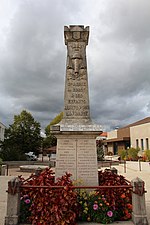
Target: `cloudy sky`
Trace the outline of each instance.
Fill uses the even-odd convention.
[[[150,0],[144,0],[67,0],[0,0],[0,121],[7,126],[13,123],[13,118],[15,114],[19,114],[24,109],[32,113],[33,117],[40,123],[43,130],[55,116],[63,110],[63,99],[65,75],[66,55],[66,47],[64,43],[64,26],[74,25],[81,25],[90,26],[90,33],[89,44],[87,47],[87,55],[89,82],[89,88],[91,115],[92,119],[97,123],[102,125],[104,130],[108,130],[134,122],[145,117],[150,116]]]

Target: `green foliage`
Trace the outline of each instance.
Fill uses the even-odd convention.
[[[54,146],[58,145],[57,144],[57,140],[55,136],[51,134],[50,134],[45,138],[43,138],[43,149]]]
[[[123,160],[127,159],[127,150],[123,149],[122,150],[118,150],[118,154],[121,158]]]
[[[116,212],[114,206],[111,206],[109,202],[108,201],[106,196],[102,195],[98,192],[96,192],[91,195],[90,194],[89,204],[90,202],[89,206],[91,218],[92,221],[99,223],[106,224],[114,222],[116,216]]]
[[[97,160],[99,161],[103,161],[104,159],[104,153],[102,141],[98,140],[96,141],[97,153]]]
[[[78,193],[79,211],[79,220],[82,221],[89,221],[106,224],[111,223],[115,220],[116,215],[115,208],[109,204],[109,203],[105,197],[98,192],[97,191],[89,192],[89,193],[84,190],[79,190]]]
[[[57,145],[57,141],[56,137],[52,134],[51,135],[50,128],[51,126],[57,124],[62,120],[63,116],[63,112],[62,112],[58,114],[50,123],[45,129],[46,138],[43,139],[43,148],[46,148],[50,147],[55,146]]]
[[[8,147],[8,144],[7,146],[3,146],[3,148],[1,152],[0,151],[0,155],[4,162],[5,161],[25,161],[26,159],[26,158],[25,154],[21,152],[18,148],[19,147],[15,145],[11,147]]]
[[[45,133],[47,137],[50,133],[50,126],[57,124],[62,120],[63,116],[63,112],[60,112],[50,123],[45,129]]]
[[[144,155],[145,153],[145,155],[149,162],[150,160],[150,150],[145,150]]]
[[[29,208],[30,208],[32,204],[30,199],[28,195],[24,194],[26,195],[22,195],[20,199],[20,223],[25,222],[26,222],[31,214],[30,210],[29,212]]]
[[[5,130],[5,135],[4,140],[2,144],[2,153],[1,151],[2,157],[6,160],[20,160],[24,154],[25,153],[31,151],[36,153],[34,154],[38,154],[38,150],[41,145],[40,126],[40,124],[34,120],[33,116],[28,112],[24,110],[23,110],[20,115],[15,115],[14,118],[14,123],[11,125],[9,125],[9,128]]]
[[[97,157],[98,161],[103,161],[104,159],[104,153],[103,146],[97,146]]]
[[[138,160],[138,152],[141,150],[138,148],[129,148],[128,151],[128,159],[133,160]]]
[[[1,169],[2,163],[2,159],[0,157],[0,175],[1,173]]]

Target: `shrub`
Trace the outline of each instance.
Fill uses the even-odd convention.
[[[118,150],[118,155],[122,158],[120,159],[125,160],[127,157],[127,150],[123,149],[122,150]]]
[[[128,151],[128,158],[131,160],[138,160],[138,152],[141,150],[138,148],[129,148]]]
[[[89,193],[84,190],[78,190],[79,215],[79,220],[82,221],[88,221],[106,224],[118,220],[127,220],[131,219],[132,207],[131,189],[129,188],[116,188],[110,189],[99,189],[95,191]],[[102,186],[112,186],[129,185],[129,183],[124,177],[120,175],[114,174],[110,171],[106,171],[104,172],[100,171],[99,174],[99,185]]]
[[[115,207],[115,220],[126,220],[131,218],[132,206],[132,202],[131,189],[129,188],[115,188],[111,189],[107,189],[103,190],[104,189],[99,189],[99,194],[102,195],[106,196],[107,200],[107,201],[110,205],[111,206]],[[130,183],[121,175],[115,174],[110,171],[103,171],[105,172],[99,171],[99,185],[102,186],[112,186],[129,185]],[[130,205],[130,209],[129,207]]]
[[[104,224],[113,222],[115,219],[115,215],[114,208],[111,207],[104,196],[104,195],[99,194],[99,192],[95,191],[88,193],[84,190],[80,190],[78,194],[79,206],[80,206],[79,219],[81,221],[90,221],[100,223],[104,223]]]
[[[146,157],[146,158],[149,162],[150,160],[150,150],[145,150],[143,158],[145,155]]]
[[[78,199],[79,209],[78,220],[83,221],[91,221],[89,209],[89,193],[86,191],[82,189],[79,189],[77,192],[77,197],[78,195],[77,201]]]
[[[13,146],[10,148],[6,148],[6,149],[2,147],[2,149],[0,153],[0,155],[4,162],[5,161],[22,161],[26,160],[26,158],[25,154],[20,151],[17,147]]]
[[[28,208],[30,213],[27,215],[26,222],[30,222],[34,225],[34,224],[43,225],[49,225],[49,224],[53,225],[57,224],[58,225],[66,225],[70,224],[74,225],[76,220],[77,210],[77,193],[71,189],[71,185],[72,187],[72,182],[70,178],[71,174],[66,173],[66,174],[57,180],[57,182],[54,182],[54,178],[52,170],[48,169],[42,172],[38,177],[33,175],[26,181],[22,180],[25,184],[35,186],[41,186],[40,188],[24,188],[21,194],[21,201],[24,196],[28,196],[28,198],[32,203]],[[42,186],[65,186],[64,188],[51,189],[49,188],[43,188]],[[24,211],[21,207],[21,210],[20,220],[22,223],[24,219]],[[20,206],[23,207],[25,206],[23,205]]]
[[[110,204],[107,200],[107,197],[103,195],[100,194],[99,191],[97,191],[91,195],[90,196],[89,207],[91,220],[95,222],[100,223],[106,224],[111,223],[114,221],[116,216],[115,207],[111,205]]]

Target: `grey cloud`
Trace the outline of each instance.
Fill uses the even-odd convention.
[[[148,116],[149,111],[150,85],[150,66],[149,62],[150,56],[150,38],[149,24],[150,18],[149,9],[150,4],[148,0],[123,0],[93,1],[66,1],[60,0],[56,1],[52,0],[36,1],[14,1],[18,5],[17,10],[11,19],[5,43],[5,46],[0,46],[3,53],[0,56],[0,100],[2,104],[0,110],[0,119],[7,124],[12,122],[13,115],[19,113],[23,109],[28,109],[41,124],[43,129],[63,108],[63,100],[65,73],[66,57],[66,47],[64,44],[63,29],[64,25],[75,24],[82,24],[90,26],[90,39],[87,48],[88,71],[89,77],[90,99],[91,116],[97,123],[101,123],[107,129],[127,124],[138,119]]]
[[[106,16],[100,14],[100,18],[105,26],[107,27],[106,31],[103,35],[105,36],[101,37],[106,41],[111,39],[112,42],[113,37],[115,41],[124,41],[143,42],[143,40],[149,39],[150,31],[148,27],[149,27],[150,14],[149,15],[150,2],[147,0],[142,0],[144,1],[139,0],[125,1],[127,0],[120,1],[116,1],[115,5],[114,1],[108,0],[106,4],[107,4],[107,6],[105,12]],[[107,31],[108,33],[110,35],[107,35]]]

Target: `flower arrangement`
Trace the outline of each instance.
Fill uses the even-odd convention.
[[[28,195],[24,194],[26,195],[22,195],[22,197],[20,199],[20,222],[24,222],[25,221],[30,222],[28,221],[30,214],[31,214],[29,209],[30,209],[32,203]]]
[[[107,199],[104,195],[100,195],[98,194],[100,193],[96,192],[90,196],[90,212],[91,220],[95,222],[100,223],[106,224],[111,223],[115,220],[116,215],[115,211],[115,207],[110,205]]]
[[[78,199],[80,208],[79,219],[79,220],[84,221],[89,221],[106,224],[109,223],[113,222],[115,219],[116,214],[115,213],[115,208],[112,207],[107,201],[107,200],[104,195],[99,195],[99,193],[95,191],[87,193],[86,191],[81,190],[78,194]]]
[[[77,196],[79,210],[78,215],[78,220],[83,221],[89,221],[91,220],[89,214],[90,214],[89,207],[89,195],[85,190],[81,189],[79,189],[78,191],[77,189],[77,194],[78,198]]]
[[[66,225],[70,224],[75,225],[77,220],[82,221],[88,221],[101,223],[106,224],[114,222],[112,221],[128,220],[131,218],[132,208],[131,196],[131,192],[130,188],[111,188],[105,189],[101,188],[94,191],[90,192],[85,191],[85,189],[79,189],[75,190],[71,187],[74,185],[70,177],[72,175],[67,173],[55,182],[54,179],[53,173],[51,169],[46,169],[38,176],[33,175],[26,181],[22,178],[21,178],[24,183],[25,184],[33,186],[41,186],[40,188],[23,188],[21,193],[20,218],[20,222],[29,222],[33,225],[55,225],[53,224],[62,225]],[[109,171],[99,171],[99,182],[100,186],[112,186],[126,185],[130,183],[122,176],[113,173]],[[63,186],[65,188],[58,188],[54,189],[48,188],[43,188],[42,186]]]
[[[132,203],[131,188],[116,188],[118,189],[112,188],[114,189],[104,189],[106,190],[100,189],[97,191],[100,193],[98,194],[107,196],[107,201],[109,202],[110,206],[115,206],[116,218],[115,220],[126,220],[131,219],[132,207]],[[99,171],[99,185],[102,186],[106,186],[104,185],[110,186],[114,186],[127,185],[131,184],[121,175],[115,174],[108,170],[107,172],[107,170],[103,172],[101,171]]]

